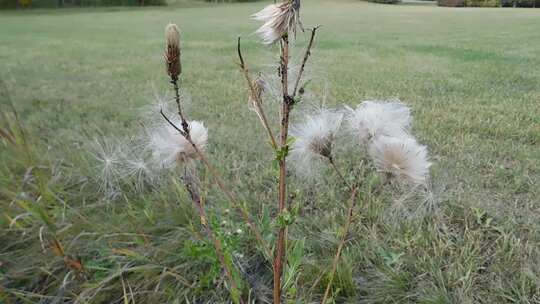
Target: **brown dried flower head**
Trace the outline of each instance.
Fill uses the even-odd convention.
[[[167,73],[173,80],[177,80],[179,75],[181,72],[180,49],[180,33],[177,25],[172,23],[171,23],[166,26],[165,30],[166,46],[165,53],[166,67]]]

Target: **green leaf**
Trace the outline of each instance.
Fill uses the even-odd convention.
[[[294,223],[295,219],[295,215],[290,212],[289,211],[286,207],[278,216],[276,220],[277,220],[277,223],[280,228],[283,228],[290,225]]]

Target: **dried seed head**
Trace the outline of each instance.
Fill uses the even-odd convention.
[[[315,153],[329,159],[332,157],[332,144],[334,136],[333,134],[327,134],[327,135],[323,137],[313,138],[313,140],[309,143],[309,147],[313,153]]]
[[[179,161],[182,162],[192,159],[197,159],[198,155],[195,149],[190,142],[171,125],[163,123],[162,125],[158,125],[149,131],[147,145],[152,154],[153,159],[159,168],[173,168]],[[202,122],[195,121],[188,122],[191,140],[199,150],[204,150],[208,139],[208,131]],[[172,119],[176,125],[181,125],[179,119]]]
[[[335,141],[342,122],[343,114],[329,109],[320,109],[319,111],[311,115],[306,116],[304,122],[298,125],[291,125],[291,134],[295,139],[291,147],[291,162],[298,173],[302,176],[308,177],[316,172],[318,168],[317,163],[321,160],[331,160]]]
[[[350,109],[349,114],[347,118],[350,130],[362,143],[366,143],[379,136],[403,137],[407,135],[411,122],[411,116],[409,107],[397,100],[393,101],[365,101],[359,104],[356,109]]]
[[[173,80],[177,80],[179,75],[181,72],[180,49],[180,35],[179,30],[176,24],[171,23],[166,26],[165,31],[166,44],[165,55],[167,73]]]
[[[391,177],[399,178],[403,178],[417,184],[425,184],[429,176],[429,168],[431,164],[428,159],[427,150],[425,146],[418,144],[414,138],[406,136],[402,137],[391,137],[382,135],[375,138],[371,143],[369,147],[369,154],[372,158],[378,170],[387,174]]]
[[[300,0],[287,0],[279,4],[273,4],[269,5],[260,11],[252,15],[252,19],[264,22],[264,24],[255,32],[260,35],[264,44],[271,44],[277,41],[286,35],[291,34],[296,35],[296,26],[299,25],[302,29],[299,15],[300,5]]]

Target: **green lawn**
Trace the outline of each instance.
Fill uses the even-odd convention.
[[[167,7],[0,11],[0,111],[11,114],[9,99],[16,109],[27,144],[3,144],[0,153],[0,303],[121,303],[220,303],[228,300],[211,247],[200,238],[199,221],[182,187],[170,176],[139,192],[127,190],[112,201],[99,194],[93,160],[85,150],[92,138],[121,138],[141,134],[141,116],[159,115],[149,110],[155,94],[162,95],[169,90],[163,63],[163,27],[169,22],[176,22],[182,30],[183,85],[192,97],[187,109],[191,117],[205,122],[209,129],[209,153],[212,160],[254,213],[265,209],[273,214],[277,196],[272,157],[256,115],[247,108],[245,84],[236,64],[236,36],[243,35],[244,54],[253,70],[272,71],[276,49],[261,46],[253,33],[258,24],[248,17],[267,3],[225,4],[213,5],[187,2]],[[540,303],[540,30],[540,9],[457,9],[420,5],[379,5],[356,1],[304,1],[302,13],[304,26],[323,25],[316,40],[308,73],[315,78],[309,89],[322,98],[310,101],[315,104],[355,106],[361,100],[399,98],[413,108],[415,134],[429,149],[432,160],[432,196],[429,209],[414,195],[398,207],[394,193],[364,196],[333,287],[336,303]],[[292,303],[319,302],[328,278],[321,274],[329,265],[338,242],[337,233],[344,219],[344,195],[334,188],[335,178],[331,176],[311,188],[293,177],[292,191],[297,191],[301,214],[288,233],[294,244],[305,242],[298,269],[291,269],[292,282],[287,294]],[[208,188],[208,208],[217,226],[224,218],[228,222],[219,229],[254,299],[262,302],[271,295],[271,269],[249,235],[226,235],[243,226],[216,189]],[[50,247],[54,233],[71,261],[81,258],[87,277],[77,276]],[[300,33],[293,55],[297,62],[308,35]],[[274,230],[263,217],[259,221],[270,241]],[[8,115],[12,130],[20,130],[12,116]],[[408,211],[417,207],[427,212],[411,215]],[[274,118],[278,105],[268,102]],[[0,127],[7,128],[8,119],[1,118]],[[305,105],[292,118],[297,120]]]

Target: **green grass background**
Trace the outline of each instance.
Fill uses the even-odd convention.
[[[253,33],[257,26],[248,16],[267,3],[215,4],[184,2],[168,7],[0,11],[0,49],[1,111],[10,112],[9,99],[16,108],[29,145],[21,148],[6,144],[1,149],[0,299],[9,303],[35,303],[47,297],[93,303],[121,302],[129,284],[137,303],[225,302],[229,295],[217,279],[215,258],[199,234],[200,228],[184,191],[169,178],[141,194],[130,192],[110,203],[98,195],[92,175],[93,164],[84,151],[85,142],[97,135],[122,137],[140,133],[140,116],[155,95],[168,91],[163,62],[163,26],[175,21],[182,29],[184,86],[192,96],[188,108],[191,117],[205,122],[210,131],[209,155],[236,191],[242,195],[254,213],[274,211],[276,195],[270,152],[256,117],[247,107],[245,85],[236,64],[236,36],[242,35],[245,55],[253,70],[269,68],[276,61],[275,48],[261,46]],[[409,5],[387,6],[355,1],[304,1],[302,11],[304,26],[322,25],[314,49],[309,73],[317,79],[311,89],[326,97],[327,106],[356,105],[360,100],[398,98],[410,105],[414,115],[413,129],[420,142],[430,147],[434,208],[419,217],[404,216],[389,192],[379,197],[365,195],[333,289],[336,303],[539,303],[540,111],[540,11],[532,9],[467,9]],[[336,180],[331,176],[313,189],[298,183],[293,188],[302,207],[301,217],[291,228],[291,244],[304,244],[287,298],[302,303],[318,300],[324,291],[325,277],[315,284],[330,262],[338,240],[336,234],[343,220],[345,196],[333,186]],[[222,231],[231,252],[244,255],[236,260],[258,301],[266,299],[271,283],[271,270],[248,235],[230,237],[225,234],[242,226],[235,215],[226,213],[226,200],[208,186],[209,208],[217,223],[228,220]],[[80,256],[92,277],[84,279],[71,276],[62,284],[69,269],[51,251],[42,252],[39,231],[46,224],[33,208],[25,210],[23,200],[42,207],[55,224],[45,230],[57,234],[69,255]],[[297,60],[308,35],[300,33],[293,54]],[[267,219],[261,217],[264,232],[271,241],[273,231]],[[28,213],[15,223],[12,218]]]

